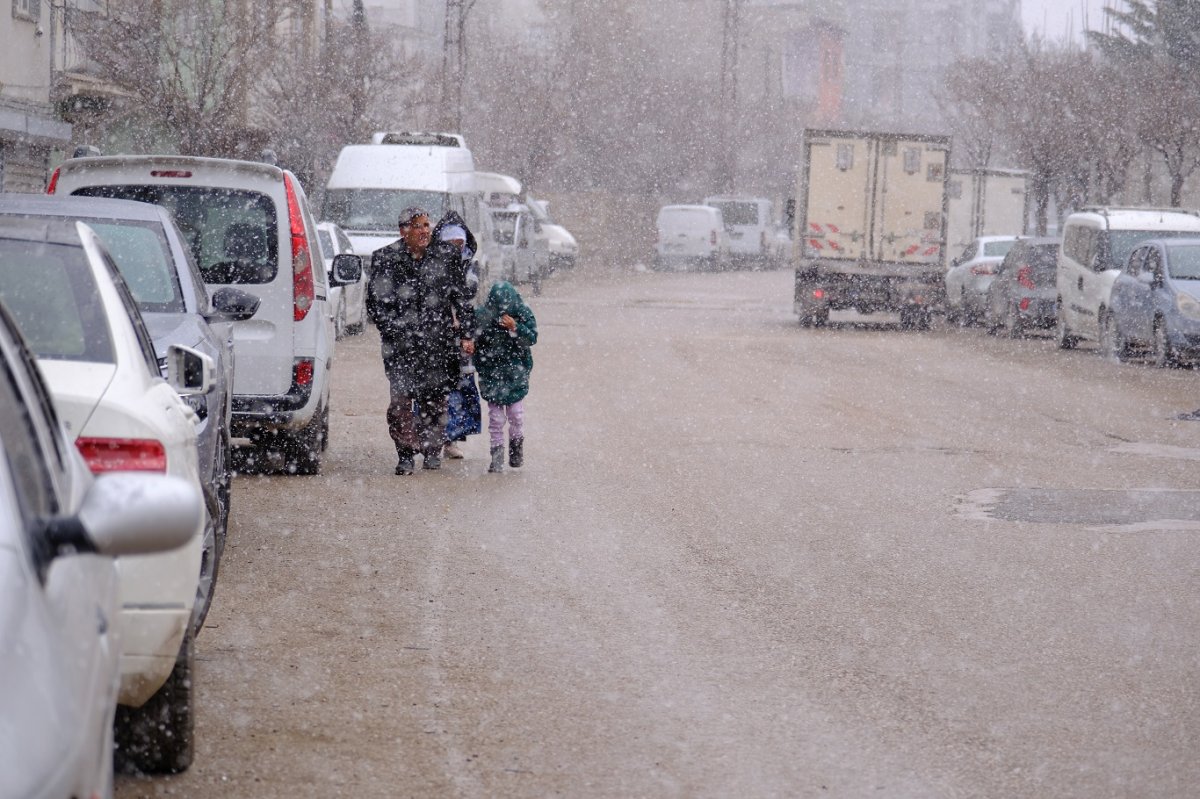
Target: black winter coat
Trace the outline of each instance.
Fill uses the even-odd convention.
[[[433,241],[421,260],[415,260],[401,239],[372,253],[366,301],[368,315],[380,331],[384,364],[393,388],[416,397],[449,393],[458,383],[460,362],[460,335],[453,323],[456,314],[462,330],[471,331],[474,325],[473,309],[468,298],[461,256],[455,247]]]

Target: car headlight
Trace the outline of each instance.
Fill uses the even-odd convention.
[[[1190,319],[1196,320],[1200,320],[1200,301],[1190,295],[1181,293],[1176,296],[1176,305],[1179,312],[1184,316]]]

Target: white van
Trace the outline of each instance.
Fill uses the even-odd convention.
[[[656,268],[677,270],[695,267],[713,269],[724,268],[728,261],[730,248],[721,210],[707,205],[668,205],[660,209],[657,219]]]
[[[69,159],[53,173],[47,193],[128,199],[158,204],[171,211],[186,239],[210,295],[217,287],[233,284],[260,298],[258,310],[250,319],[233,322],[234,366],[231,437],[244,459],[279,453],[288,472],[316,474],[328,439],[330,372],[334,351],[334,330],[328,306],[328,278],[321,262],[316,229],[301,183],[292,173],[265,163],[179,156],[140,155]],[[337,280],[349,283],[359,279],[359,271],[335,269]]]
[[[357,255],[368,257],[376,250],[395,241],[399,236],[398,221],[401,210],[415,206],[426,210],[434,224],[449,210],[457,211],[474,231],[479,223],[479,209],[473,157],[470,150],[457,144],[459,140],[447,134],[436,134],[437,144],[388,143],[392,141],[408,141],[397,133],[382,136],[379,144],[346,146],[341,150],[327,185],[321,219],[337,223],[349,237]]]
[[[484,202],[491,207],[504,208],[513,203],[520,202],[523,189],[521,182],[514,177],[498,173],[479,171],[475,173],[475,187],[482,195]]]
[[[1168,209],[1107,207],[1088,207],[1068,216],[1063,227],[1063,242],[1059,252],[1056,274],[1057,294],[1057,315],[1056,336],[1059,347],[1071,349],[1082,339],[1099,340],[1100,319],[1107,311],[1111,290],[1117,276],[1138,244],[1146,239],[1189,238],[1200,237],[1200,213],[1175,208]]]
[[[770,201],[762,197],[739,196],[714,196],[705,198],[704,204],[719,209],[722,213],[726,231],[729,237],[730,258],[744,265],[751,265],[761,268],[767,265],[771,250],[771,219],[772,209]]]

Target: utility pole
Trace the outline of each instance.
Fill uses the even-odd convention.
[[[737,80],[740,31],[740,15],[742,0],[723,0],[720,73],[721,132],[720,137],[721,154],[718,180],[724,192],[730,193],[736,190],[737,151],[734,128],[737,109]]]
[[[467,67],[466,27],[467,19],[477,0],[446,0],[446,8],[443,47],[442,88],[442,114],[452,132],[460,132],[462,120],[463,87],[466,79]]]
[[[351,117],[356,125],[360,125],[366,114],[367,99],[366,94],[366,66],[365,59],[369,58],[369,35],[363,0],[353,0],[351,21],[353,45],[352,49],[353,79],[350,101],[351,109]]]

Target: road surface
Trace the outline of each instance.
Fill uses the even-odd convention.
[[[556,276],[532,305],[541,327],[528,412],[525,468],[488,475],[486,437],[469,439],[466,460],[399,478],[383,420],[386,392],[374,330],[337,345],[330,451],[320,477],[240,476],[235,484],[232,526],[214,605],[198,644],[198,751],[193,769],[175,778],[118,778],[117,797],[254,797],[1182,797],[1200,787],[1200,563],[1199,422],[1177,418],[1200,406],[1198,373],[1103,361],[1092,351],[1059,352],[1047,337],[1016,342],[946,327],[925,333],[845,323],[801,330],[791,312],[790,272],[722,274],[578,273]]]

